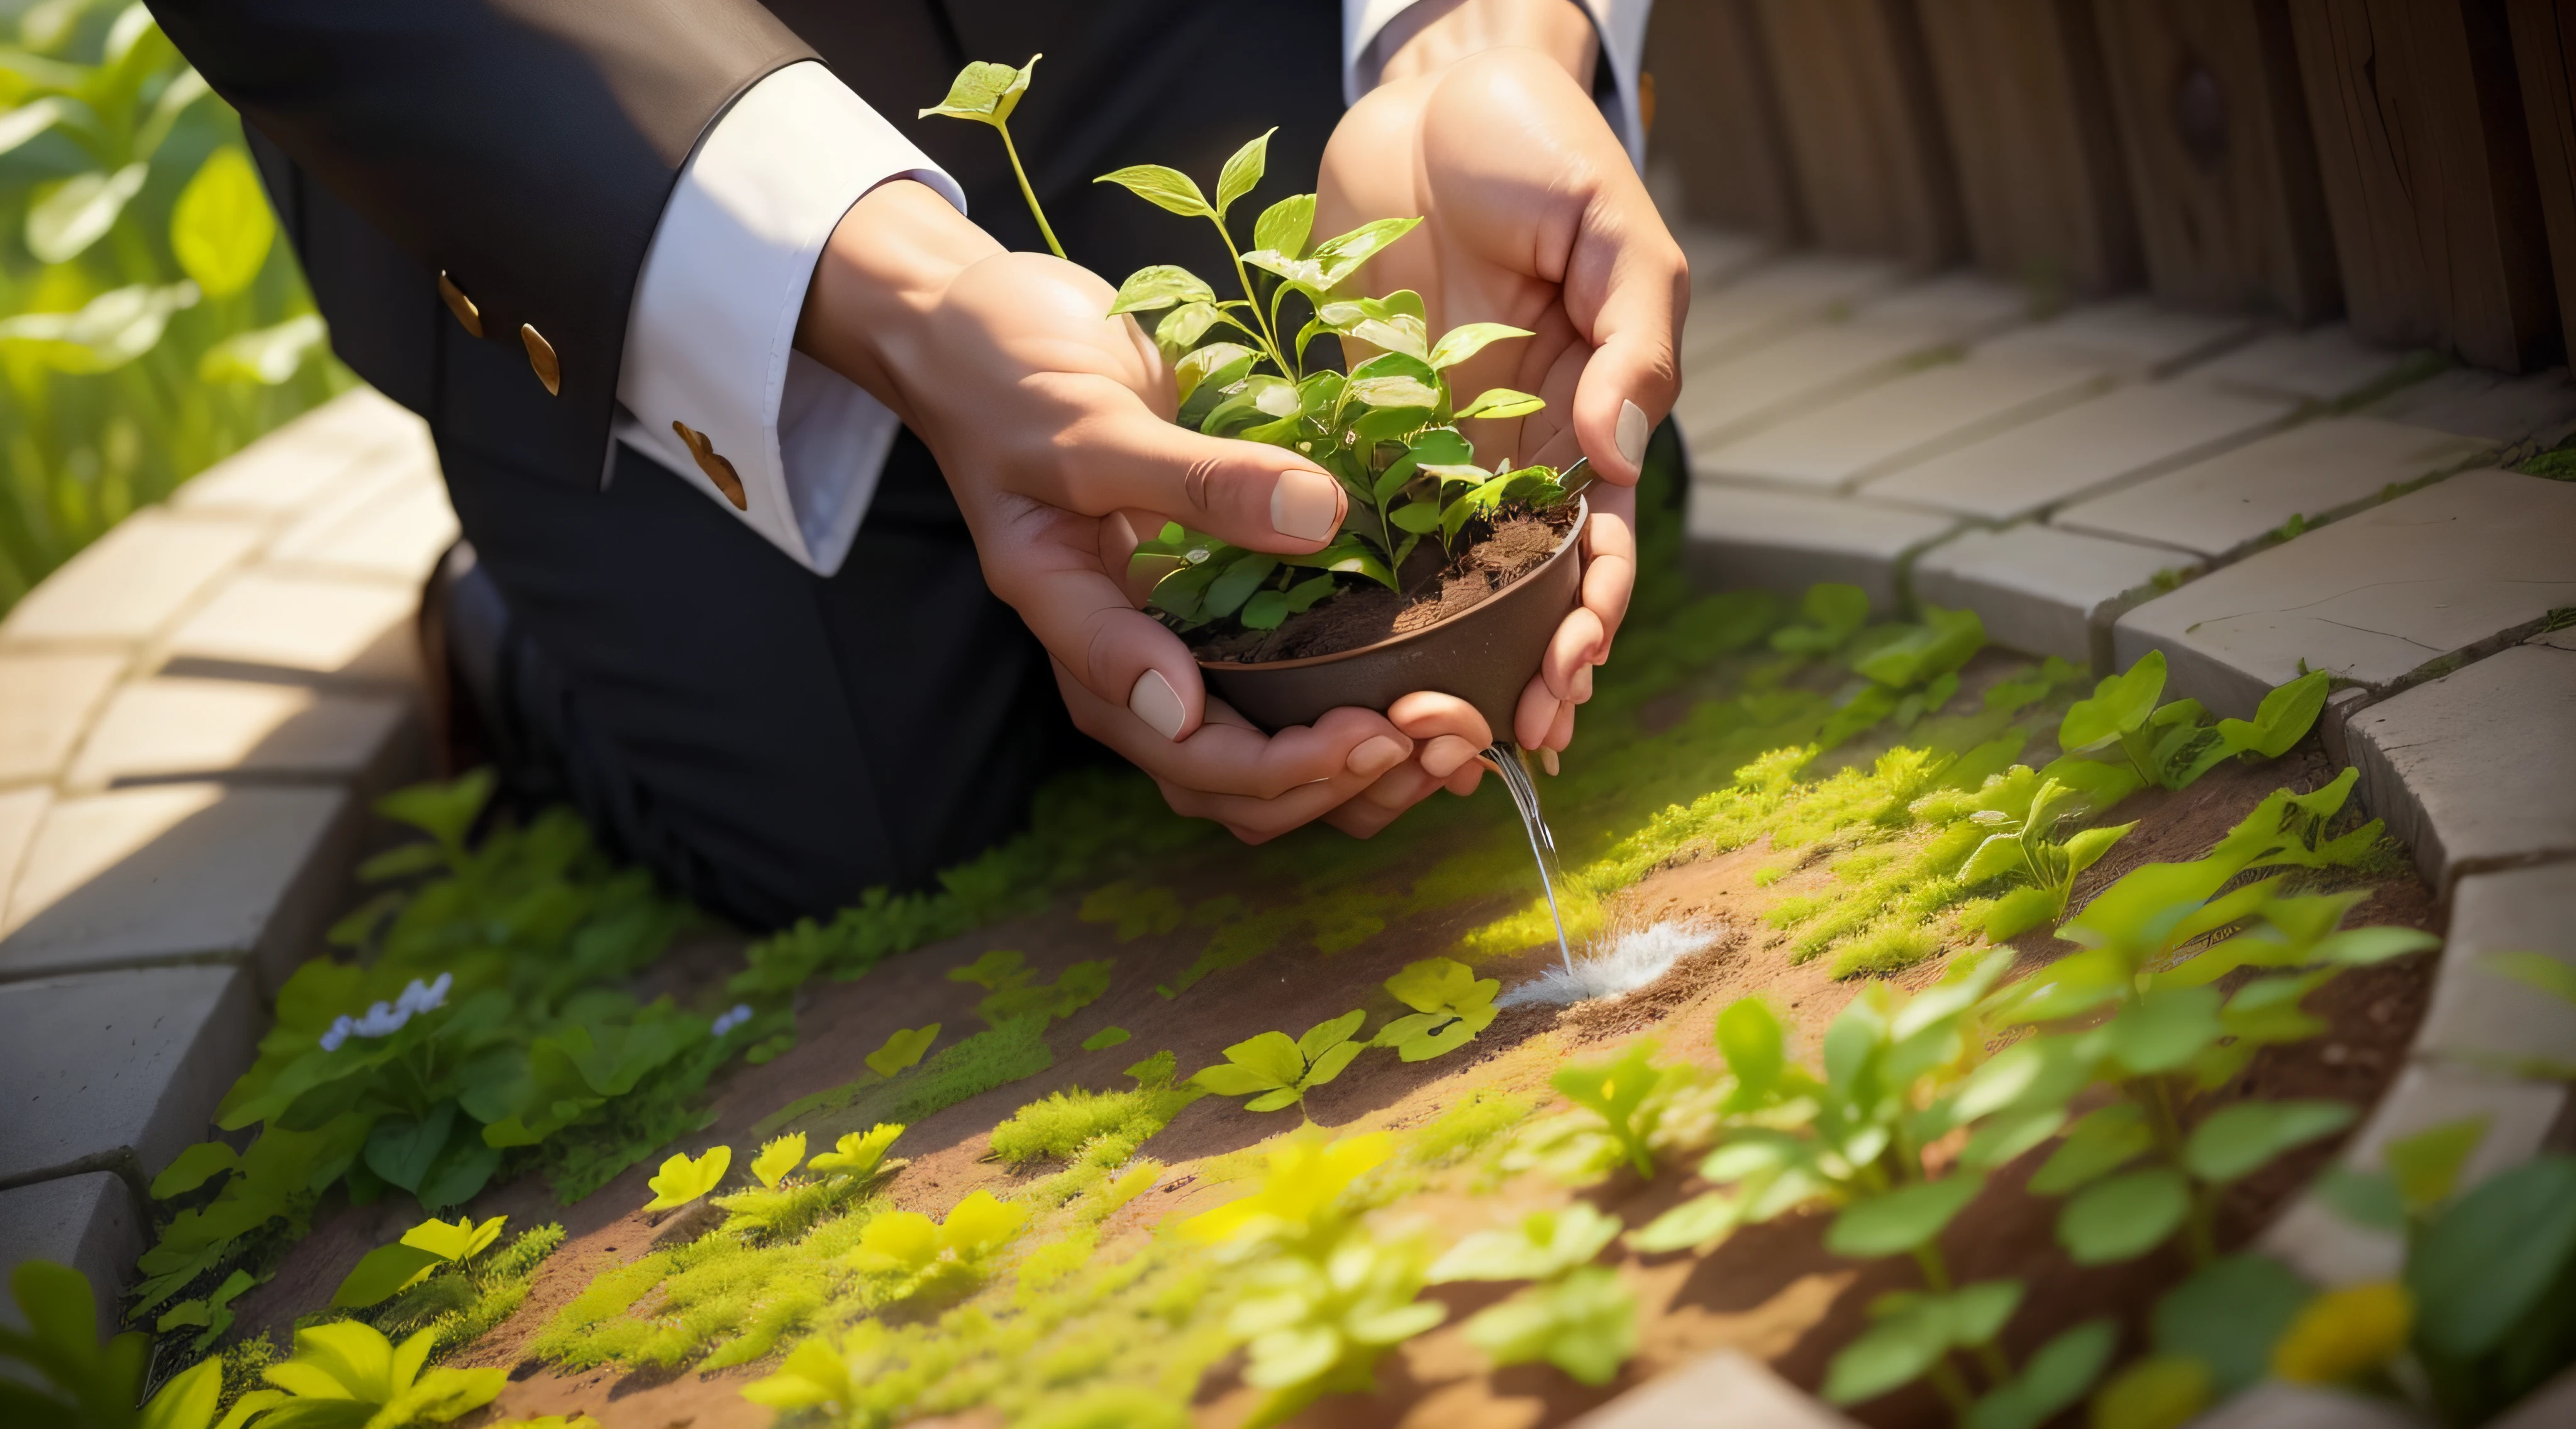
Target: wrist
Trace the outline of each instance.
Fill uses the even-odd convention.
[[[1361,71],[1366,86],[1436,75],[1460,61],[1488,50],[1507,47],[1531,49],[1546,55],[1587,91],[1592,84],[1599,51],[1598,35],[1588,10],[1577,0],[1419,0],[1386,24],[1368,50],[1380,58],[1375,75]]]
[[[877,186],[850,207],[835,228],[818,259],[799,319],[794,346],[878,398],[909,424],[914,417],[902,374],[918,370],[929,328],[953,281],[969,266],[1003,249],[932,188],[910,179],[894,179]]]

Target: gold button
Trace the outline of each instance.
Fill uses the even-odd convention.
[[[439,275],[438,284],[441,297],[462,327],[473,337],[480,338],[485,335],[479,309],[443,269]]]
[[[689,448],[699,468],[737,510],[747,510],[747,492],[735,469],[728,459],[717,453],[705,435],[676,420],[671,424],[675,432]]]
[[[533,371],[550,395],[559,395],[561,383],[560,367],[555,351],[542,335],[531,325],[523,323],[520,332]]]

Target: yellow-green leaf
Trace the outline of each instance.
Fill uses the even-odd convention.
[[[934,1023],[916,1029],[900,1029],[889,1035],[883,1045],[863,1059],[866,1066],[880,1076],[889,1078],[901,1071],[918,1063],[939,1034],[942,1024]]]
[[[997,127],[1005,123],[1028,88],[1034,67],[1043,54],[1034,54],[1025,65],[1018,67],[980,61],[969,63],[958,73],[946,98],[938,105],[920,110],[917,117],[928,117],[935,114],[991,124]]]
[[[839,1176],[865,1176],[876,1170],[890,1146],[905,1130],[904,1125],[879,1123],[866,1132],[852,1132],[839,1137],[834,1150],[813,1157],[809,1170]]]
[[[714,1189],[730,1167],[731,1151],[728,1146],[716,1146],[696,1159],[678,1153],[666,1160],[647,1186],[657,1194],[643,1209],[647,1212],[669,1210],[696,1200]]]
[[[208,297],[222,299],[248,287],[263,265],[276,235],[276,222],[250,158],[241,147],[228,145],[212,151],[182,192],[172,213],[170,242],[180,265]]]
[[[751,1164],[753,1175],[766,1187],[775,1188],[786,1175],[805,1160],[808,1139],[801,1131],[769,1141]]]

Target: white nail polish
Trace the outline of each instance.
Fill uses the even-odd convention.
[[[1129,706],[1131,712],[1167,740],[1177,740],[1186,719],[1186,711],[1176,690],[1159,671],[1149,669],[1138,678],[1131,690]]]
[[[1271,524],[1278,533],[1296,540],[1327,541],[1333,536],[1339,524],[1341,501],[1339,486],[1331,477],[1316,471],[1293,470],[1283,473],[1274,487],[1270,505]]]
[[[1651,430],[1647,417],[1641,408],[1631,400],[1623,400],[1615,432],[1615,442],[1620,455],[1630,466],[1635,467],[1641,464]]]

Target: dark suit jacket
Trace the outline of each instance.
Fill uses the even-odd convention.
[[[1337,0],[801,0],[149,0],[167,34],[250,125],[254,148],[343,361],[429,422],[440,441],[532,475],[591,488],[605,479],[625,330],[640,266],[673,181],[702,133],[750,86],[781,65],[818,57],[960,179],[977,219],[1013,248],[1041,249],[993,134],[981,125],[918,117],[968,58],[1016,63],[1044,51],[1033,88],[1013,119],[1013,134],[1070,255],[1115,281],[1146,262],[1186,262],[1214,279],[1225,268],[1212,233],[1089,179],[1128,162],[1172,163],[1210,184],[1223,156],[1264,127],[1281,125],[1259,202],[1308,187],[1339,105]],[[550,396],[533,374],[518,334],[523,322],[539,330],[560,358],[561,395]],[[484,337],[470,337],[437,297],[442,270],[481,308]]]

